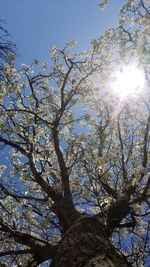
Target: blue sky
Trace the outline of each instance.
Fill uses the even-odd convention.
[[[18,56],[17,57],[17,63],[29,63],[35,58],[41,61],[48,60],[49,55],[48,51],[51,46],[55,44],[62,46],[66,41],[75,40],[78,42],[78,50],[84,50],[88,48],[91,40],[100,36],[108,27],[117,25],[119,9],[124,0],[112,0],[110,6],[103,11],[98,9],[98,0],[25,0],[0,0],[0,18],[4,20],[7,24],[7,29],[11,35],[11,39],[16,43]]]

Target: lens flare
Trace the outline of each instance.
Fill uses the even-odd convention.
[[[144,86],[145,77],[144,76],[144,72],[140,69],[134,66],[125,66],[127,67],[123,67],[121,71],[119,71],[115,72],[114,77],[114,79],[112,83],[113,92],[123,99],[130,95],[133,95],[140,92]]]

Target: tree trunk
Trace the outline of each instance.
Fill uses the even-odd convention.
[[[104,225],[100,222],[99,218],[95,217],[82,217],[76,221],[72,227],[66,232],[64,236],[60,242],[56,256],[51,266],[56,267],[114,267],[125,267],[130,266],[123,255],[119,254],[110,242]]]

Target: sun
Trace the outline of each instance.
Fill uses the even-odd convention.
[[[118,95],[121,99],[123,99],[130,95],[135,95],[135,94],[140,92],[144,86],[144,79],[145,81],[144,73],[142,70],[132,65],[133,66],[127,66],[123,67],[121,71],[116,71],[114,74],[114,78],[112,84],[113,92]]]

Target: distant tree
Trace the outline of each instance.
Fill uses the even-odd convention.
[[[15,55],[15,44],[13,42],[9,41],[9,36],[8,32],[5,28],[5,25],[3,21],[1,19],[0,22],[0,81],[2,78],[2,72],[4,64],[9,63],[14,61]]]
[[[148,1],[128,1],[121,11],[120,26],[116,29],[110,29],[101,37],[97,40],[93,40],[91,50],[83,53],[72,53],[70,48],[74,43],[67,43],[64,49],[57,47],[51,48],[51,56],[53,63],[49,72],[47,62],[42,63],[39,73],[33,71],[36,60],[30,65],[23,65],[20,71],[7,64],[3,69],[3,80],[1,80],[0,125],[0,138],[2,153],[3,151],[0,182],[1,194],[0,198],[1,214],[0,224],[1,266],[21,266],[86,267],[112,267],[143,266],[148,267],[150,263],[150,224],[149,220],[150,208],[150,108],[149,78],[150,68],[148,53],[149,49],[149,41],[148,30],[150,18],[150,14]],[[132,65],[139,69],[145,74],[145,86],[141,92],[136,92],[122,98],[122,94],[117,86],[117,77],[124,67]]]

